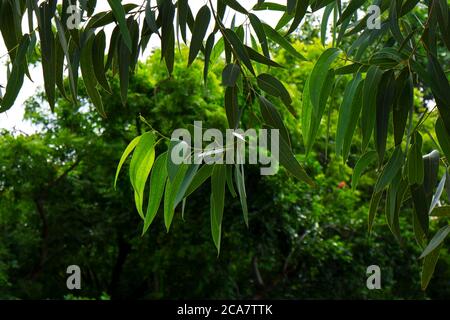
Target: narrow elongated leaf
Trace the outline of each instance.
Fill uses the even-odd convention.
[[[102,29],[95,37],[92,49],[94,73],[98,82],[106,91],[111,92],[109,84],[106,78],[106,72],[104,66],[104,60],[106,44],[106,38],[105,33]]]
[[[92,49],[94,37],[91,35],[86,41],[86,42],[82,49],[80,63],[81,70],[87,93],[100,115],[106,117],[103,105],[102,100],[96,87],[97,81],[94,72],[92,57]]]
[[[419,245],[423,245],[428,233],[429,225],[429,216],[428,212],[430,205],[430,198],[426,196],[426,194],[423,185],[414,185],[410,187],[411,195],[413,202],[414,206],[413,219],[413,225],[416,239]]]
[[[204,164],[197,172],[187,190],[185,194],[185,198],[186,198],[194,192],[211,176],[214,166],[215,165]]]
[[[211,13],[209,7],[205,4],[198,12],[195,19],[194,28],[192,32],[192,38],[190,46],[188,64],[190,66],[195,59],[202,46],[203,40],[206,34],[208,26],[210,22],[211,17]]]
[[[136,147],[131,160],[130,167],[130,180],[135,192],[136,207],[142,219],[144,219],[143,207],[144,191],[147,179],[153,165],[155,157],[155,135],[151,132],[146,132],[141,137]]]
[[[233,87],[227,87],[225,91],[225,109],[229,127],[233,129],[238,127],[239,119],[238,93],[237,85]]]
[[[361,75],[362,74],[358,73],[347,86],[345,90],[344,95],[343,101],[340,107],[339,112],[338,124],[336,134],[336,154],[343,156],[343,150],[345,138],[346,131],[350,124],[351,119],[351,115],[353,100],[356,96],[360,82],[362,81]]]
[[[183,163],[178,165],[178,169],[173,179],[174,180],[167,179],[166,184],[164,198],[164,219],[167,232],[169,231],[174,215],[175,210],[176,206],[175,201],[181,185],[184,179],[188,166]],[[170,157],[170,153],[168,153],[167,159],[171,158]],[[170,174],[170,172],[167,173]]]
[[[270,55],[268,47],[268,43],[264,28],[260,20],[257,16],[252,13],[249,13],[248,17],[251,24],[255,32],[261,46],[263,53],[266,58],[270,59]]]
[[[53,15],[53,11],[51,7],[51,4],[46,2],[41,4],[39,7],[39,13],[38,20],[41,51],[43,75],[44,79],[44,86],[47,99],[52,110],[54,109],[55,99],[55,94],[56,76],[55,72],[56,68],[55,40],[52,28],[51,20]]]
[[[212,173],[211,180],[211,195],[212,199],[211,208],[211,226],[212,236],[218,252],[220,254],[221,231],[223,215],[224,205],[225,186],[226,178],[226,169],[225,165],[221,164],[222,165],[215,165]]]
[[[147,209],[144,221],[144,225],[142,235],[145,234],[155,217],[160,206],[162,198],[167,177],[167,170],[166,166],[167,156],[167,151],[159,156],[154,163],[153,170],[151,171],[150,182],[150,187],[148,203]]]
[[[310,1],[306,0],[298,0],[297,3],[295,11],[294,19],[288,31],[288,35],[289,34],[295,31],[300,24],[304,17],[307,11],[307,7],[308,7]]]
[[[383,170],[379,178],[375,187],[375,192],[378,192],[384,189],[387,185],[391,183],[403,165],[404,161],[404,156],[402,152],[401,147],[397,147],[386,165]]]
[[[13,105],[18,95],[23,83],[25,72],[26,59],[26,55],[30,41],[30,38],[28,34],[25,34],[22,38],[18,49],[15,58],[11,72],[8,78],[5,94],[0,101],[0,113],[9,110]]]
[[[439,152],[437,150],[433,150],[432,152],[428,154],[423,157],[424,165],[424,183],[423,183],[426,195],[431,198],[433,191],[436,186],[438,179],[438,175],[440,156]]]
[[[441,245],[450,232],[450,225],[447,225],[439,230],[432,239],[421,255],[420,258],[424,258]]]
[[[225,29],[224,32],[224,36],[229,43],[230,43],[234,50],[234,53],[237,54],[237,58],[239,58],[242,62],[252,74],[255,74],[251,61],[245,48],[243,44],[239,38],[233,30],[229,29]]]
[[[124,42],[130,53],[131,53],[132,49],[132,42],[131,38],[126,21],[125,16],[125,12],[120,0],[108,0],[108,2],[119,26],[122,37]]]
[[[222,85],[223,85],[227,87],[232,87],[236,85],[236,83],[241,71],[240,67],[236,64],[230,63],[231,64],[227,64],[223,70],[222,75]]]
[[[206,85],[207,79],[211,55],[212,50],[214,45],[214,40],[215,38],[214,33],[211,33],[208,37],[205,47],[205,59],[203,77],[204,75],[204,82]]]
[[[247,10],[236,0],[222,0],[224,1],[226,5],[235,10],[243,14],[248,14]]]
[[[249,57],[250,59],[259,63],[266,64],[264,65],[271,66],[281,68],[283,67],[281,65],[261,54],[252,48],[247,46],[245,46],[246,49]]]
[[[404,134],[406,127],[409,112],[413,107],[414,100],[413,83],[412,78],[408,70],[405,77],[401,76],[397,79],[398,97],[394,104],[393,113],[394,135],[395,145],[399,145],[402,143]]]
[[[364,82],[360,81],[356,90],[355,95],[351,104],[348,125],[345,131],[344,138],[342,153],[343,158],[345,162],[349,156],[351,144],[353,139],[354,132],[356,128],[359,117],[361,112],[362,102],[362,91],[363,83]]]
[[[353,170],[352,181],[352,189],[355,190],[359,181],[359,179],[363,173],[363,172],[370,164],[376,160],[377,155],[375,151],[368,151],[359,159],[355,166]]]
[[[417,132],[414,137],[414,142],[409,151],[408,158],[408,176],[409,184],[412,185],[416,184],[417,185],[422,185],[424,178],[424,164],[421,151],[422,149],[422,139],[421,135]]]
[[[290,44],[288,40],[287,40],[271,27],[268,25],[264,23],[262,23],[266,36],[283,48],[291,55],[295,57],[300,60],[307,61],[307,59],[301,54]]]
[[[288,132],[284,124],[280,114],[275,107],[269,100],[262,96],[258,96],[262,116],[266,124],[272,127],[280,130],[280,137],[290,145],[290,141]]]
[[[361,8],[362,6],[367,0],[351,0],[346,8],[340,17],[337,23],[337,25],[339,25],[343,23],[343,21],[352,16],[356,11],[357,10]]]
[[[379,158],[379,165],[381,166],[383,162],[386,148],[388,130],[389,118],[392,109],[392,105],[394,101],[395,95],[395,79],[393,71],[388,71],[383,75],[378,88],[377,97],[376,122],[375,133],[375,143]]]
[[[243,214],[245,224],[246,224],[247,228],[249,224],[248,221],[248,212],[247,199],[245,185],[243,170],[243,165],[240,165],[236,164],[235,167],[235,179],[239,196]],[[242,167],[242,172],[241,170]]]
[[[271,75],[266,73],[258,74],[257,81],[260,88],[266,92],[273,96],[278,97],[282,100],[285,105],[290,105],[292,102],[292,100],[289,93],[281,82],[277,79]]]
[[[120,173],[122,167],[124,163],[128,157],[135,148],[136,146],[139,142],[141,138],[141,136],[138,136],[133,139],[126,148],[122,155],[117,168],[114,183],[114,188],[116,188],[118,177]]]
[[[435,269],[435,267],[439,258],[440,250],[442,246],[443,245],[440,245],[434,250],[424,258],[422,269],[421,280],[421,287],[423,291],[427,288]]]
[[[435,131],[437,139],[442,150],[447,159],[447,161],[450,161],[450,137],[447,132],[443,122],[442,118],[438,118],[435,125]]]
[[[440,199],[445,186],[446,180],[446,174],[444,174],[438,186],[434,195],[433,196],[430,207],[429,211],[430,215],[431,213],[434,209],[438,203]]]
[[[373,226],[373,224],[374,220],[377,212],[380,201],[383,194],[383,189],[382,191],[373,193],[372,196],[370,204],[368,222],[368,230],[370,234]]]

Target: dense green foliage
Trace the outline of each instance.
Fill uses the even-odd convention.
[[[51,198],[52,190],[62,199],[71,193],[59,194],[59,185],[83,166],[85,157],[102,165],[102,178],[107,179],[114,145],[124,147],[116,138],[131,142],[123,153],[115,174],[119,194],[129,191],[120,174],[127,168],[136,210],[140,217],[142,234],[146,234],[162,214],[166,231],[174,228],[179,211],[195,203],[194,191],[202,193],[202,205],[209,201],[210,233],[218,254],[227,238],[227,204],[236,187],[244,225],[249,226],[250,214],[265,204],[249,202],[257,194],[246,193],[272,179],[262,177],[252,186],[252,169],[234,163],[192,164],[174,162],[171,151],[183,145],[180,139],[169,141],[172,130],[182,127],[191,129],[193,120],[204,120],[207,128],[263,128],[279,129],[280,136],[275,143],[280,149],[279,164],[290,179],[294,176],[312,196],[326,197],[331,191],[322,192],[322,173],[328,189],[331,176],[339,176],[339,191],[351,186],[353,191],[368,187],[366,179],[371,178],[370,194],[345,205],[368,209],[368,236],[376,233],[378,211],[383,211],[388,228],[397,242],[404,247],[417,245],[422,265],[421,288],[427,289],[450,229],[447,219],[450,214],[450,177],[448,170],[450,151],[450,86],[448,78],[450,38],[450,7],[447,0],[305,0],[288,0],[285,5],[259,0],[252,4],[231,0],[206,1],[196,13],[188,0],[168,1],[143,1],[141,5],[123,4],[121,0],[108,0],[109,10],[98,13],[96,0],[80,1],[81,14],[71,6],[78,1],[0,0],[0,32],[7,51],[10,67],[4,95],[0,97],[0,113],[9,110],[14,104],[26,76],[30,78],[28,65],[36,59],[36,48],[42,67],[45,98],[56,118],[40,110],[34,101],[28,117],[44,127],[38,148],[23,152],[30,156],[14,170],[6,171],[4,180],[5,201],[15,201],[17,182],[25,189],[17,194],[30,196],[43,224],[40,258],[31,271],[31,278],[38,277],[49,256],[49,219],[45,208],[58,202]],[[137,61],[153,36],[161,40],[158,55],[165,68],[156,69],[150,80]],[[24,166],[33,158],[56,166],[28,174]],[[257,16],[266,10],[283,14],[276,26],[271,26]],[[235,143],[227,146],[217,145],[218,159],[233,154]],[[114,203],[118,196],[111,196],[112,206],[129,208],[128,202]],[[323,14],[317,25],[307,22],[321,10]],[[57,141],[73,136],[68,149]],[[88,100],[94,106],[99,118],[86,109]],[[12,157],[21,153],[12,147],[4,155]],[[28,33],[23,30],[21,21],[28,15]],[[112,272],[111,289],[117,284],[117,273]],[[105,31],[109,25],[115,27],[108,40]],[[108,140],[83,141],[94,135]],[[37,174],[38,182],[30,184],[27,178]],[[178,92],[179,81],[191,80]],[[313,208],[322,204],[319,199],[310,203]],[[13,143],[19,142],[33,137],[12,139]],[[182,42],[189,47],[182,54]],[[150,98],[141,92],[147,92],[153,88]],[[119,244],[126,237],[120,231]],[[183,157],[195,152],[189,148]],[[403,213],[412,210],[406,220]],[[312,214],[307,224],[315,222]],[[203,185],[211,186],[206,194]],[[110,156],[103,162],[101,154]],[[154,69],[155,61],[147,68]]]
[[[43,111],[41,98],[29,100],[25,117],[41,128],[39,133],[28,136],[5,132],[1,135],[0,180],[0,227],[2,234],[0,249],[0,298],[11,298],[238,298],[445,298],[450,294],[448,284],[450,257],[445,253],[437,266],[435,277],[426,293],[421,292],[419,280],[420,252],[413,242],[413,234],[407,222],[411,214],[411,207],[401,212],[401,228],[406,240],[400,245],[390,233],[383,216],[377,218],[372,236],[367,235],[368,203],[375,176],[363,175],[357,192],[349,188],[351,171],[325,155],[326,131],[319,133],[319,147],[308,158],[306,165],[308,172],[315,177],[318,187],[313,190],[282,172],[262,179],[256,167],[248,166],[247,183],[249,210],[249,230],[242,221],[239,200],[227,195],[221,256],[217,256],[210,238],[209,203],[202,195],[210,190],[207,184],[189,198],[183,220],[177,211],[170,234],[166,234],[162,215],[158,215],[147,233],[141,238],[142,223],[134,209],[131,186],[121,177],[116,191],[112,182],[117,160],[128,141],[147,126],[137,118],[141,114],[156,130],[168,134],[174,126],[184,127],[199,119],[224,126],[226,121],[221,99],[220,77],[221,65],[214,66],[206,89],[201,83],[201,66],[196,62],[188,69],[184,68],[185,60],[179,58],[174,67],[175,79],[166,80],[164,67],[156,54],[145,64],[140,64],[131,82],[128,107],[122,108],[118,94],[106,99],[107,112],[115,111],[109,120],[102,119],[88,103],[76,110],[63,99],[58,99],[54,115],[50,116]],[[82,291],[70,292],[65,286],[65,268],[72,263],[80,265],[82,272]],[[311,63],[303,63],[297,73],[283,72],[290,91],[302,90]],[[376,263],[382,267],[382,290],[369,291],[366,287],[366,267]],[[323,49],[315,40],[311,45],[293,44],[310,59],[316,59]],[[298,124],[288,124],[292,137],[299,134]],[[284,52],[278,52],[277,61],[284,62]],[[118,85],[117,81],[110,81],[113,91]],[[302,153],[302,144],[296,144],[295,149]],[[335,114],[330,122],[335,126],[337,119]],[[189,114],[183,111],[191,107]]]

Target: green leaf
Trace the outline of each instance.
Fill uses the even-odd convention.
[[[370,235],[372,229],[374,220],[377,212],[380,201],[383,194],[383,190],[379,192],[374,192],[371,199],[369,211],[368,226],[368,230]]]
[[[447,161],[450,161],[450,137],[447,132],[443,122],[442,118],[439,117],[436,122],[435,127],[435,132],[440,146],[444,154],[447,159]]]
[[[211,226],[212,236],[217,250],[220,254],[221,230],[223,216],[224,204],[225,187],[226,177],[226,169],[225,165],[221,164],[216,164],[214,167],[211,178]]]
[[[367,0],[351,0],[346,8],[340,17],[337,23],[337,25],[339,25],[343,23],[343,21],[352,16],[356,11],[357,10],[361,8],[362,6]]]
[[[262,23],[266,36],[283,48],[291,55],[296,58],[303,61],[307,61],[307,59],[301,54],[290,44],[288,40],[281,36],[278,32],[268,25],[264,23]]]
[[[429,226],[429,215],[428,213],[430,205],[430,199],[426,195],[425,190],[423,185],[410,185],[411,196],[414,205],[413,220],[413,225],[416,239],[418,243],[422,246],[426,240],[428,232]]]
[[[336,134],[336,154],[340,155],[344,157],[343,151],[346,133],[347,129],[350,125],[352,114],[351,115],[353,102],[357,95],[358,89],[362,80],[360,72],[358,73],[347,86],[345,90],[344,95],[343,101],[340,107],[339,112],[338,122]],[[346,161],[345,157],[343,161]]]
[[[294,19],[288,31],[288,35],[289,34],[295,31],[300,24],[306,13],[309,2],[308,0],[298,0],[297,3],[294,16]]]
[[[438,217],[450,217],[450,206],[442,206],[440,207],[435,207],[431,213],[431,216]]]
[[[249,224],[248,221],[248,211],[247,200],[244,177],[244,169],[242,164],[240,165],[236,164],[235,167],[235,178],[238,192],[242,209],[245,224],[246,224],[247,228]]]
[[[408,178],[410,186],[415,184],[422,185],[424,178],[424,163],[422,157],[422,137],[417,131],[414,137],[414,142],[409,151],[408,158]]]
[[[431,197],[434,189],[437,183],[439,166],[440,156],[439,152],[437,150],[433,150],[432,152],[428,154],[423,157],[424,165],[424,183],[423,183],[426,195]]]
[[[355,95],[351,104],[348,125],[345,131],[343,147],[342,155],[345,162],[347,160],[350,152],[351,143],[353,139],[353,137],[357,124],[361,112],[362,102],[362,91],[363,83],[364,82],[360,81],[356,90]]]
[[[258,3],[254,5],[253,10],[257,11],[266,10],[277,11],[281,11],[285,12],[286,10],[286,6],[278,3],[263,1],[265,2],[258,2]]]
[[[262,116],[266,124],[272,127],[280,130],[280,137],[290,145],[290,141],[288,132],[279,113],[276,108],[269,100],[262,96],[258,96]]]
[[[428,73],[430,77],[429,85],[435,98],[436,102],[441,118],[443,121],[448,135],[450,135],[450,108],[447,106],[450,106],[450,86],[447,78],[438,60],[432,55],[428,53]]]
[[[54,110],[55,98],[56,73],[55,75],[56,66],[55,41],[51,20],[53,15],[50,3],[42,3],[39,8],[39,14],[38,18],[40,42],[43,74],[45,93],[51,109]]]
[[[200,166],[200,164],[198,164],[192,163],[194,164],[189,164],[187,165],[187,169],[179,188],[175,199],[174,206],[175,207],[177,207],[180,202],[184,199],[186,198],[186,193],[193,180],[197,173]]]
[[[322,45],[325,46],[326,44],[326,36],[328,24],[329,17],[335,7],[335,3],[331,3],[327,5],[324,11],[324,13],[322,17],[321,26],[320,32]]]
[[[60,20],[56,17],[55,16],[55,21],[58,33],[59,41],[64,52],[67,63],[67,65],[69,76],[69,81],[70,89],[72,94],[72,98],[74,102],[76,101],[77,93],[75,82],[75,78],[73,70],[67,42],[63,27]]]
[[[205,47],[205,59],[203,77],[204,75],[204,82],[206,85],[209,68],[210,61],[211,57],[211,53],[213,49],[215,36],[214,37],[214,33],[211,33],[207,39]]]
[[[226,168],[226,181],[228,189],[230,192],[233,198],[235,198],[237,195],[236,191],[234,187],[233,178],[233,168],[231,165],[227,165]]]
[[[227,87],[232,87],[236,85],[236,83],[241,71],[240,67],[236,64],[230,63],[231,64],[227,64],[223,70],[222,75],[222,85],[226,86]]]
[[[446,180],[446,174],[444,174],[438,186],[434,195],[433,196],[430,207],[429,211],[430,215],[431,213],[438,203],[442,194],[443,190],[445,186]]]
[[[164,198],[164,219],[167,232],[169,231],[173,218],[176,206],[175,202],[186,173],[188,166],[182,162],[178,167],[173,180],[169,179],[166,180],[166,184]],[[168,154],[167,161],[170,157],[170,151]],[[170,174],[169,170],[168,172],[169,176]]]
[[[425,257],[423,262],[421,278],[421,287],[423,291],[427,288],[435,269],[435,267],[439,258],[440,250],[442,246],[442,245],[438,247],[437,247],[434,251]]]
[[[214,166],[215,165],[204,164],[197,172],[187,190],[184,196],[186,198],[194,192],[211,176]]]
[[[177,1],[177,5],[178,11],[177,9],[178,21],[182,37],[183,40],[186,45],[187,43],[186,30],[187,30],[186,26],[187,26],[188,6],[188,0],[179,0]],[[147,2],[150,3],[150,2],[151,1]]]
[[[117,168],[114,183],[114,188],[116,188],[118,177],[122,167],[125,161],[133,150],[134,150],[136,146],[139,142],[141,138],[141,136],[138,136],[133,139],[126,148],[122,155]]]
[[[147,209],[144,221],[144,225],[142,235],[144,235],[153,221],[156,215],[160,205],[164,191],[164,187],[167,179],[167,171],[166,166],[167,156],[167,152],[166,152],[157,157],[154,163],[150,178],[150,187],[148,203]]]
[[[300,180],[308,184],[313,187],[315,187],[314,181],[310,178],[306,172],[295,157],[290,146],[288,142],[284,140],[280,134],[279,141],[279,158],[280,156],[279,162],[283,167],[295,177]]]
[[[269,59],[270,59],[270,54],[269,52],[267,38],[265,33],[264,28],[260,20],[257,16],[252,13],[249,13],[248,17],[251,24],[255,32],[260,44],[265,57]]]
[[[26,55],[30,41],[30,38],[28,34],[25,34],[20,42],[15,59],[13,63],[12,71],[8,78],[5,94],[0,102],[0,113],[9,110],[13,105],[23,84],[24,77],[25,71],[26,59]]]
[[[226,5],[235,10],[243,14],[248,14],[247,10],[242,6],[240,5],[238,1],[234,0],[222,0],[224,1]]]
[[[379,178],[375,187],[375,192],[379,192],[383,190],[387,185],[391,183],[403,165],[404,161],[404,156],[400,146],[396,148],[388,162],[384,168]]]
[[[237,86],[232,86],[234,87],[226,87],[225,94],[225,102],[224,100],[226,114],[228,122],[229,128],[230,128],[234,129],[238,127],[239,121],[239,115],[238,96],[238,92]]]
[[[352,181],[352,190],[356,190],[357,185],[361,176],[363,172],[370,164],[376,160],[377,153],[374,151],[368,151],[359,159],[355,166],[353,170]]]
[[[108,2],[119,26],[122,37],[124,42],[130,53],[131,53],[132,49],[132,42],[130,34],[127,25],[125,17],[125,11],[123,6],[122,5],[121,0],[108,0]]]
[[[290,14],[294,12],[294,10],[296,7],[297,0],[287,0],[287,8],[286,12]]]
[[[388,129],[389,120],[389,116],[391,111],[395,96],[395,79],[394,72],[391,70],[383,74],[380,82],[378,87],[377,98],[376,120],[375,133],[375,143],[379,158],[379,165],[381,166],[383,162],[386,148]]]
[[[266,64],[264,65],[271,66],[281,68],[282,68],[282,66],[274,61],[269,59],[265,56],[262,55],[251,47],[245,46],[246,49],[249,57],[250,59],[259,63]]]
[[[397,80],[398,93],[398,97],[394,103],[393,112],[394,135],[395,145],[400,145],[402,142],[406,127],[409,112],[412,110],[414,101],[414,91],[413,82],[412,78],[407,69],[405,71]]]
[[[273,96],[278,97],[282,100],[285,105],[290,106],[292,102],[292,100],[289,93],[281,82],[276,78],[271,75],[266,73],[258,74],[257,80],[258,86],[264,91]]]
[[[87,93],[100,115],[106,117],[103,105],[102,100],[96,87],[97,81],[94,72],[92,57],[92,47],[94,38],[92,34],[86,41],[86,42],[82,49],[81,53],[80,64],[81,70]]]
[[[211,13],[209,7],[205,5],[200,8],[195,19],[194,28],[192,32],[192,38],[190,46],[188,64],[190,66],[197,56],[202,46],[203,40],[206,34],[210,21],[211,17]]]
[[[106,42],[106,38],[105,33],[102,29],[101,31],[97,33],[94,40],[92,49],[94,73],[98,82],[106,91],[111,92],[111,89],[105,75],[106,73],[104,66],[104,61]]]
[[[439,230],[432,239],[419,258],[424,258],[440,246],[443,242],[450,232],[450,225],[447,225]]]
[[[136,147],[131,160],[129,172],[130,172],[130,180],[135,192],[136,207],[143,220],[144,218],[143,207],[144,191],[147,179],[153,165],[155,157],[155,135],[151,132],[146,132],[141,137]]]
[[[239,58],[242,62],[252,74],[255,74],[251,61],[245,48],[243,44],[235,32],[230,29],[225,29],[224,32],[224,36],[226,40],[230,43],[234,50],[235,54],[237,54],[237,58]]]

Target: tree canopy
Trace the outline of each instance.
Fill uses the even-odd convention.
[[[11,108],[21,88],[35,49],[39,49],[42,66],[46,99],[53,111],[59,94],[74,106],[78,105],[79,80],[82,78],[87,95],[99,114],[107,119],[114,116],[115,110],[108,110],[103,97],[114,90],[105,74],[118,75],[120,98],[123,105],[128,107],[130,78],[136,71],[139,56],[153,36],[160,39],[160,56],[167,68],[167,80],[175,78],[174,65],[178,47],[183,43],[189,46],[187,69],[197,60],[202,60],[204,85],[208,85],[211,65],[223,57],[222,81],[226,121],[225,127],[236,128],[266,127],[280,129],[280,164],[293,176],[315,188],[317,184],[315,177],[303,167],[295,156],[292,146],[299,142],[290,137],[285,122],[295,121],[300,127],[304,155],[309,156],[317,145],[316,140],[325,120],[325,115],[337,110],[337,126],[332,130],[327,120],[326,155],[333,145],[336,160],[353,167],[352,187],[356,187],[362,173],[371,168],[377,175],[369,210],[369,232],[372,228],[380,200],[385,199],[386,220],[394,236],[400,240],[399,213],[406,204],[413,203],[412,227],[423,258],[422,287],[426,288],[431,278],[443,243],[450,231],[450,226],[446,223],[434,234],[430,234],[430,222],[436,219],[446,221],[450,211],[443,198],[444,188],[449,193],[448,161],[450,153],[450,87],[448,77],[450,38],[450,12],[447,0],[374,0],[313,0],[309,1],[289,0],[284,4],[258,0],[251,6],[235,0],[210,0],[194,14],[188,0],[168,1],[143,1],[142,5],[124,4],[118,0],[108,0],[110,10],[96,13],[96,0],[64,0],[59,5],[56,0],[38,1],[1,0],[0,5],[0,29],[11,66],[0,108],[1,113]],[[243,166],[225,164],[175,165],[167,155],[179,142],[173,141],[162,151],[159,146],[167,137],[152,127],[146,132],[139,132],[126,149],[119,164],[115,180],[127,157],[132,154],[129,173],[137,210],[144,222],[143,233],[150,226],[162,201],[166,229],[170,229],[176,208],[184,209],[187,198],[207,180],[211,179],[211,234],[216,247],[220,251],[225,190],[240,198],[244,221],[248,223],[248,206]],[[273,53],[282,48],[287,59],[300,63],[309,59],[292,45],[291,38],[302,38],[302,22],[305,16],[323,11],[319,29],[324,49],[308,76],[301,95],[293,95],[282,76],[283,65],[273,60]],[[279,12],[283,15],[276,26],[266,23],[258,14],[266,10]],[[426,108],[418,113],[414,106],[415,91],[421,91]],[[423,154],[424,135],[430,136],[435,147],[430,153]],[[344,87],[342,102],[335,104],[335,93],[340,86]],[[429,132],[423,124],[435,118],[434,132]],[[22,30],[22,19],[28,17],[28,32]],[[105,30],[107,26],[115,27],[107,40]],[[149,124],[144,114],[137,121]],[[356,147],[355,132],[362,138]],[[350,155],[358,155],[356,162],[351,161]],[[293,107],[300,99],[302,108]],[[234,16],[229,22],[226,15]]]

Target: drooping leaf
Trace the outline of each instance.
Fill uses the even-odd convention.
[[[242,62],[252,74],[255,74],[251,61],[245,48],[243,44],[239,38],[233,30],[229,29],[225,29],[224,32],[224,36],[231,46],[232,46],[234,50],[233,52],[238,56],[235,58],[239,58]]]
[[[154,163],[153,170],[151,171],[150,182],[150,187],[148,203],[147,210],[145,216],[143,230],[142,235],[145,234],[155,217],[160,206],[162,198],[167,177],[167,170],[166,166],[167,156],[167,151],[157,157],[156,161]]]
[[[195,19],[194,28],[192,32],[192,38],[190,46],[188,64],[190,66],[195,59],[202,46],[203,40],[206,34],[208,26],[210,22],[211,17],[211,13],[209,7],[205,4],[198,12]]]
[[[280,129],[280,137],[290,145],[290,141],[288,132],[284,124],[280,114],[275,107],[269,100],[262,96],[258,96],[262,116],[266,124],[276,129]]]
[[[121,0],[108,0],[108,2],[110,6],[118,24],[120,29],[121,35],[125,44],[131,54],[132,48],[132,42],[131,38],[126,21],[125,16],[125,11],[123,6],[122,5]]]
[[[243,169],[243,165],[240,165],[236,164],[234,174],[235,172],[235,178],[238,192],[242,209],[245,224],[248,228],[248,214],[247,197],[246,193]]]
[[[424,178],[424,163],[422,157],[422,137],[417,131],[414,137],[414,142],[411,147],[409,151],[408,158],[408,172],[407,170],[409,183],[411,185],[417,184],[415,185],[422,185]]]
[[[450,225],[447,225],[439,230],[431,240],[428,245],[422,253],[420,257],[420,258],[424,258],[432,252],[441,245],[446,238],[450,232]]]
[[[279,34],[278,32],[268,25],[264,23],[262,23],[266,36],[283,48],[291,55],[302,61],[306,61],[307,59],[294,48],[289,42],[289,41]]]
[[[389,118],[394,100],[395,96],[395,78],[393,70],[384,73],[379,84],[378,89],[377,96],[375,136],[375,141],[376,149],[378,153],[379,161],[379,165],[381,166],[383,162],[385,153],[387,140],[388,130]]]
[[[91,36],[87,39],[85,44],[82,49],[81,53],[80,64],[81,70],[87,93],[100,115],[106,117],[101,97],[96,87],[97,81],[94,72],[92,57],[92,49],[94,37],[91,33]]]
[[[276,78],[269,74],[265,73],[260,73],[257,78],[257,82],[260,88],[264,91],[273,96],[278,97],[282,100],[285,105],[290,106],[292,102],[292,100],[289,93],[281,82]]]
[[[104,66],[104,60],[106,43],[106,39],[105,32],[102,30],[95,36],[92,49],[94,73],[98,82],[106,91],[111,92],[109,84],[106,78],[106,72]]]
[[[368,230],[370,234],[373,226],[373,224],[374,220],[377,212],[380,201],[384,191],[383,190],[379,192],[374,192],[371,199],[369,211],[368,226]]]
[[[211,178],[211,200],[212,198],[211,207],[211,228],[213,240],[217,249],[218,253],[220,253],[221,233],[224,205],[225,186],[226,178],[226,169],[225,165],[221,164],[216,164],[214,167]]]
[[[376,160],[376,155],[377,155],[375,151],[368,151],[359,159],[355,166],[353,170],[352,181],[352,189],[355,190],[359,181],[359,179],[363,173],[363,172],[370,164]]]
[[[252,13],[249,13],[248,17],[251,24],[255,32],[260,44],[265,57],[269,59],[270,59],[270,54],[269,52],[267,38],[265,33],[264,28],[260,20],[257,16]]]
[[[116,171],[114,183],[114,188],[116,188],[118,177],[122,167],[124,163],[128,157],[135,148],[136,146],[139,142],[141,138],[141,136],[138,136],[133,139],[126,148],[123,153],[120,160]]]
[[[135,193],[136,207],[142,219],[144,219],[143,207],[144,193],[145,186],[155,158],[155,142],[156,144],[155,135],[151,132],[146,132],[140,138],[134,152],[131,160],[129,172],[130,176],[130,180]]]
[[[444,174],[438,186],[434,195],[433,196],[430,207],[429,211],[430,215],[431,213],[438,203],[440,199],[445,186],[446,180],[446,174]]]
[[[384,168],[379,178],[375,187],[375,192],[381,192],[385,187],[391,183],[403,165],[404,161],[404,156],[400,146],[396,148],[388,162]]]
[[[437,139],[442,150],[447,159],[447,161],[450,161],[450,137],[447,132],[443,122],[442,118],[438,118],[435,125],[435,131]]]
[[[226,86],[227,87],[231,87],[235,86],[238,78],[241,72],[239,65],[231,63],[227,64],[223,70],[222,75],[222,85]]]
[[[5,93],[4,97],[0,101],[0,113],[9,110],[13,105],[18,95],[23,83],[25,72],[26,59],[26,55],[30,41],[30,38],[28,34],[25,34],[20,42],[10,75],[9,75]]]
[[[442,245],[440,245],[434,250],[424,258],[422,269],[421,280],[421,287],[423,291],[427,288],[430,281],[434,272],[439,256]]]

